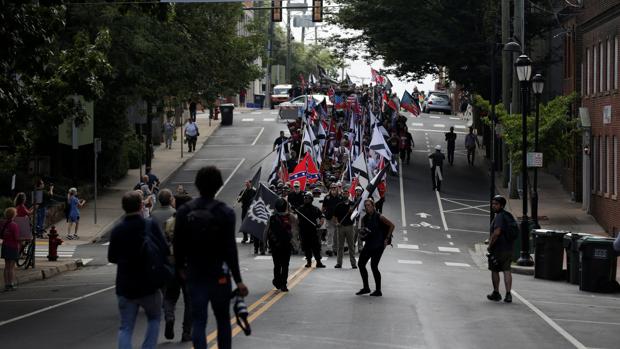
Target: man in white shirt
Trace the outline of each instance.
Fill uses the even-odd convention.
[[[194,123],[192,119],[190,118],[185,126],[184,130],[185,136],[186,137],[189,150],[187,151],[190,152],[195,151],[196,144],[197,138],[199,134],[198,126]]]

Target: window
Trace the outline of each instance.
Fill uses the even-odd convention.
[[[616,136],[613,136],[613,160],[612,171],[611,175],[613,179],[613,183],[612,194],[615,198],[617,196],[618,190],[617,165],[618,167],[618,141]]]
[[[604,89],[604,50],[603,46],[601,42],[600,41],[598,46],[599,52],[599,58],[600,62],[599,67],[599,87],[598,91],[603,93]]]
[[[599,192],[598,191],[598,157],[599,152],[598,147],[598,137],[594,136],[593,135],[592,160],[593,163],[592,166],[593,171],[592,176],[592,189],[593,193]]]
[[[607,40],[606,55],[607,62],[606,63],[606,89],[608,92],[611,88],[611,70],[612,72],[611,65],[611,53],[612,53],[610,40]]]
[[[604,175],[603,192],[604,193],[608,194],[610,191],[609,185],[610,181],[610,166],[611,168],[610,159],[610,153],[609,138],[610,137],[606,136],[604,137],[605,143],[603,157],[604,161],[605,171]]]
[[[604,142],[603,144],[604,138],[601,136],[598,137],[599,149],[599,157],[598,161],[599,163],[599,167],[598,192],[602,193],[603,192],[604,168],[604,146],[605,148]]]
[[[596,94],[597,90],[597,62],[598,60],[597,51],[596,47],[593,47],[593,69],[592,74],[593,72],[593,78],[592,93],[595,94]]]
[[[590,49],[586,49],[586,76],[585,80],[586,88],[586,95],[590,95],[590,88],[591,68],[591,54]]]
[[[581,80],[580,85],[580,90],[581,96],[587,95],[586,94],[584,88],[584,65],[582,62],[580,65],[580,76]]]

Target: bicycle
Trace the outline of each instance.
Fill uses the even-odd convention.
[[[24,240],[24,241],[20,249],[19,259],[17,260],[16,264],[19,268],[23,266],[25,270],[30,267],[34,268],[35,248],[35,238],[29,240]]]

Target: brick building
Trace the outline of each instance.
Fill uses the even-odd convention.
[[[619,69],[620,0],[583,0],[581,8],[573,10],[573,17],[566,24],[569,32],[565,41],[565,56],[564,63],[565,69],[564,92],[577,91],[581,97],[581,109],[579,113],[586,122],[588,118],[591,123],[591,130],[583,129],[583,146],[584,150],[582,172],[584,209],[585,207],[610,234],[620,229],[620,205],[618,201],[618,140],[620,136],[620,110]]]

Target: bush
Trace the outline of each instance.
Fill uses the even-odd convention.
[[[131,135],[126,136],[124,145],[126,156],[127,154],[128,165],[130,169],[135,169],[140,167],[141,163],[142,151],[143,145],[135,135],[131,134]]]

